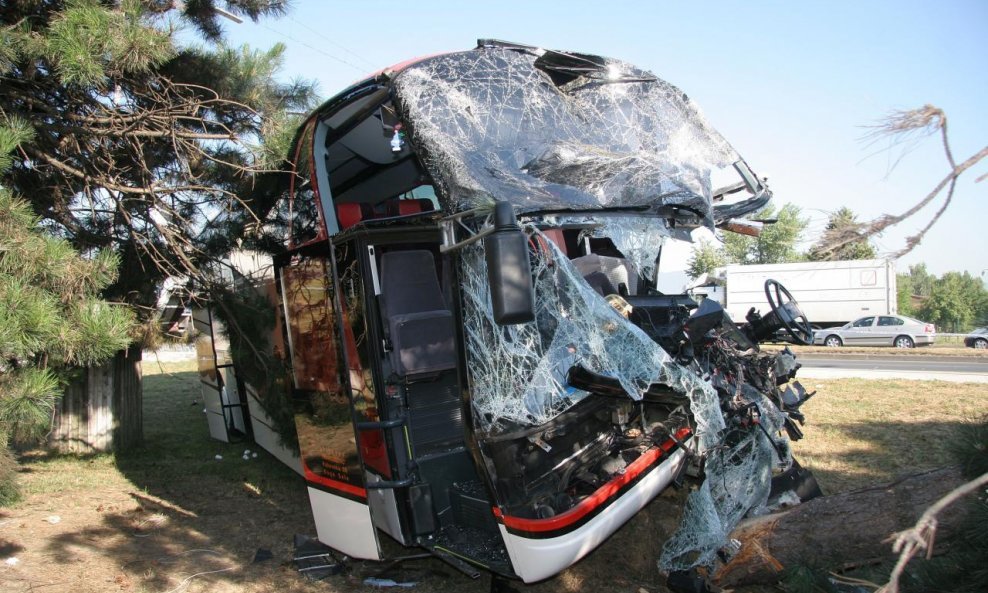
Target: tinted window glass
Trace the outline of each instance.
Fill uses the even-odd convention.
[[[340,392],[340,380],[337,361],[335,308],[333,304],[329,275],[328,262],[322,258],[306,259],[282,269],[283,296],[288,320],[292,352],[292,364],[296,388],[304,390]]]
[[[291,212],[291,241],[293,246],[299,246],[321,236],[323,227],[321,219],[319,203],[313,185],[311,162],[313,133],[313,128],[310,124],[300,140],[296,156],[294,183],[294,191],[292,195]]]
[[[878,326],[894,326],[903,325],[904,321],[898,318],[892,317],[887,317],[883,316],[879,317]]]
[[[366,303],[368,298],[360,265],[359,251],[352,243],[343,243],[336,248],[336,263],[338,272],[340,309],[342,318],[345,361],[350,387],[350,395],[355,421],[378,421],[379,417],[371,358],[374,351],[368,335]],[[361,456],[367,468],[375,471],[387,478],[392,477],[383,430],[360,430],[358,436]]]
[[[286,313],[297,404],[295,418],[302,464],[307,480],[333,490],[353,493],[363,485],[363,477],[354,440],[350,400],[344,388],[340,371],[335,300],[329,259],[322,257],[313,257],[294,262],[281,270],[282,290]]]
[[[868,327],[872,325],[874,321],[874,317],[868,317],[857,320],[859,321],[854,322],[853,327]]]

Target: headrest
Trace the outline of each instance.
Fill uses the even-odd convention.
[[[362,211],[361,204],[357,203],[341,203],[336,205],[337,218],[339,223],[340,229],[344,230],[358,224],[362,219]]]
[[[422,207],[418,200],[397,200],[397,216],[403,216],[420,213],[422,212]]]

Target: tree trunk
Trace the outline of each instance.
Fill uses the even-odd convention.
[[[714,574],[715,581],[720,587],[775,582],[785,567],[801,565],[824,565],[838,569],[859,566],[896,557],[887,538],[894,533],[912,527],[926,508],[964,481],[957,468],[945,468],[902,478],[895,482],[856,491],[817,498],[787,511],[745,521],[730,536],[742,542],[741,551]],[[938,545],[946,541],[955,530],[963,513],[962,505],[951,505],[940,516],[936,541]]]
[[[119,352],[110,360],[98,367],[88,367],[81,370],[78,380],[70,384],[56,407],[49,443],[54,450],[66,453],[89,453],[123,449],[140,443],[143,437],[142,414],[142,384],[141,351],[137,346]]]

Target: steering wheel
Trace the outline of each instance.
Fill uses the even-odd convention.
[[[797,302],[786,288],[776,280],[767,279],[764,286],[766,297],[772,311],[786,331],[796,343],[804,345],[811,345],[813,341],[813,331],[811,325],[806,316],[799,307]]]

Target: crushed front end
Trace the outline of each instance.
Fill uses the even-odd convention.
[[[679,89],[623,61],[483,40],[477,50],[425,59],[394,76],[395,105],[449,215],[443,220],[443,251],[452,258],[460,287],[459,312],[465,371],[464,394],[471,413],[471,447],[493,501],[496,522],[516,574],[528,582],[554,575],[590,551],[669,485],[691,477],[701,484],[690,498],[681,530],[665,546],[660,565],[669,572],[712,563],[727,542],[727,535],[742,516],[768,503],[774,476],[793,474],[787,433],[798,436],[799,406],[807,396],[800,386],[784,387],[799,367],[791,353],[762,353],[755,342],[778,320],[792,322],[798,311],[782,306],[742,331],[715,305],[655,291],[658,256],[667,239],[689,240],[697,227],[734,229],[752,226],[736,219],[761,209],[772,197],[767,187]],[[490,279],[502,274],[485,246],[496,225],[495,203],[516,213],[527,249],[534,308],[522,321],[505,322]]]

